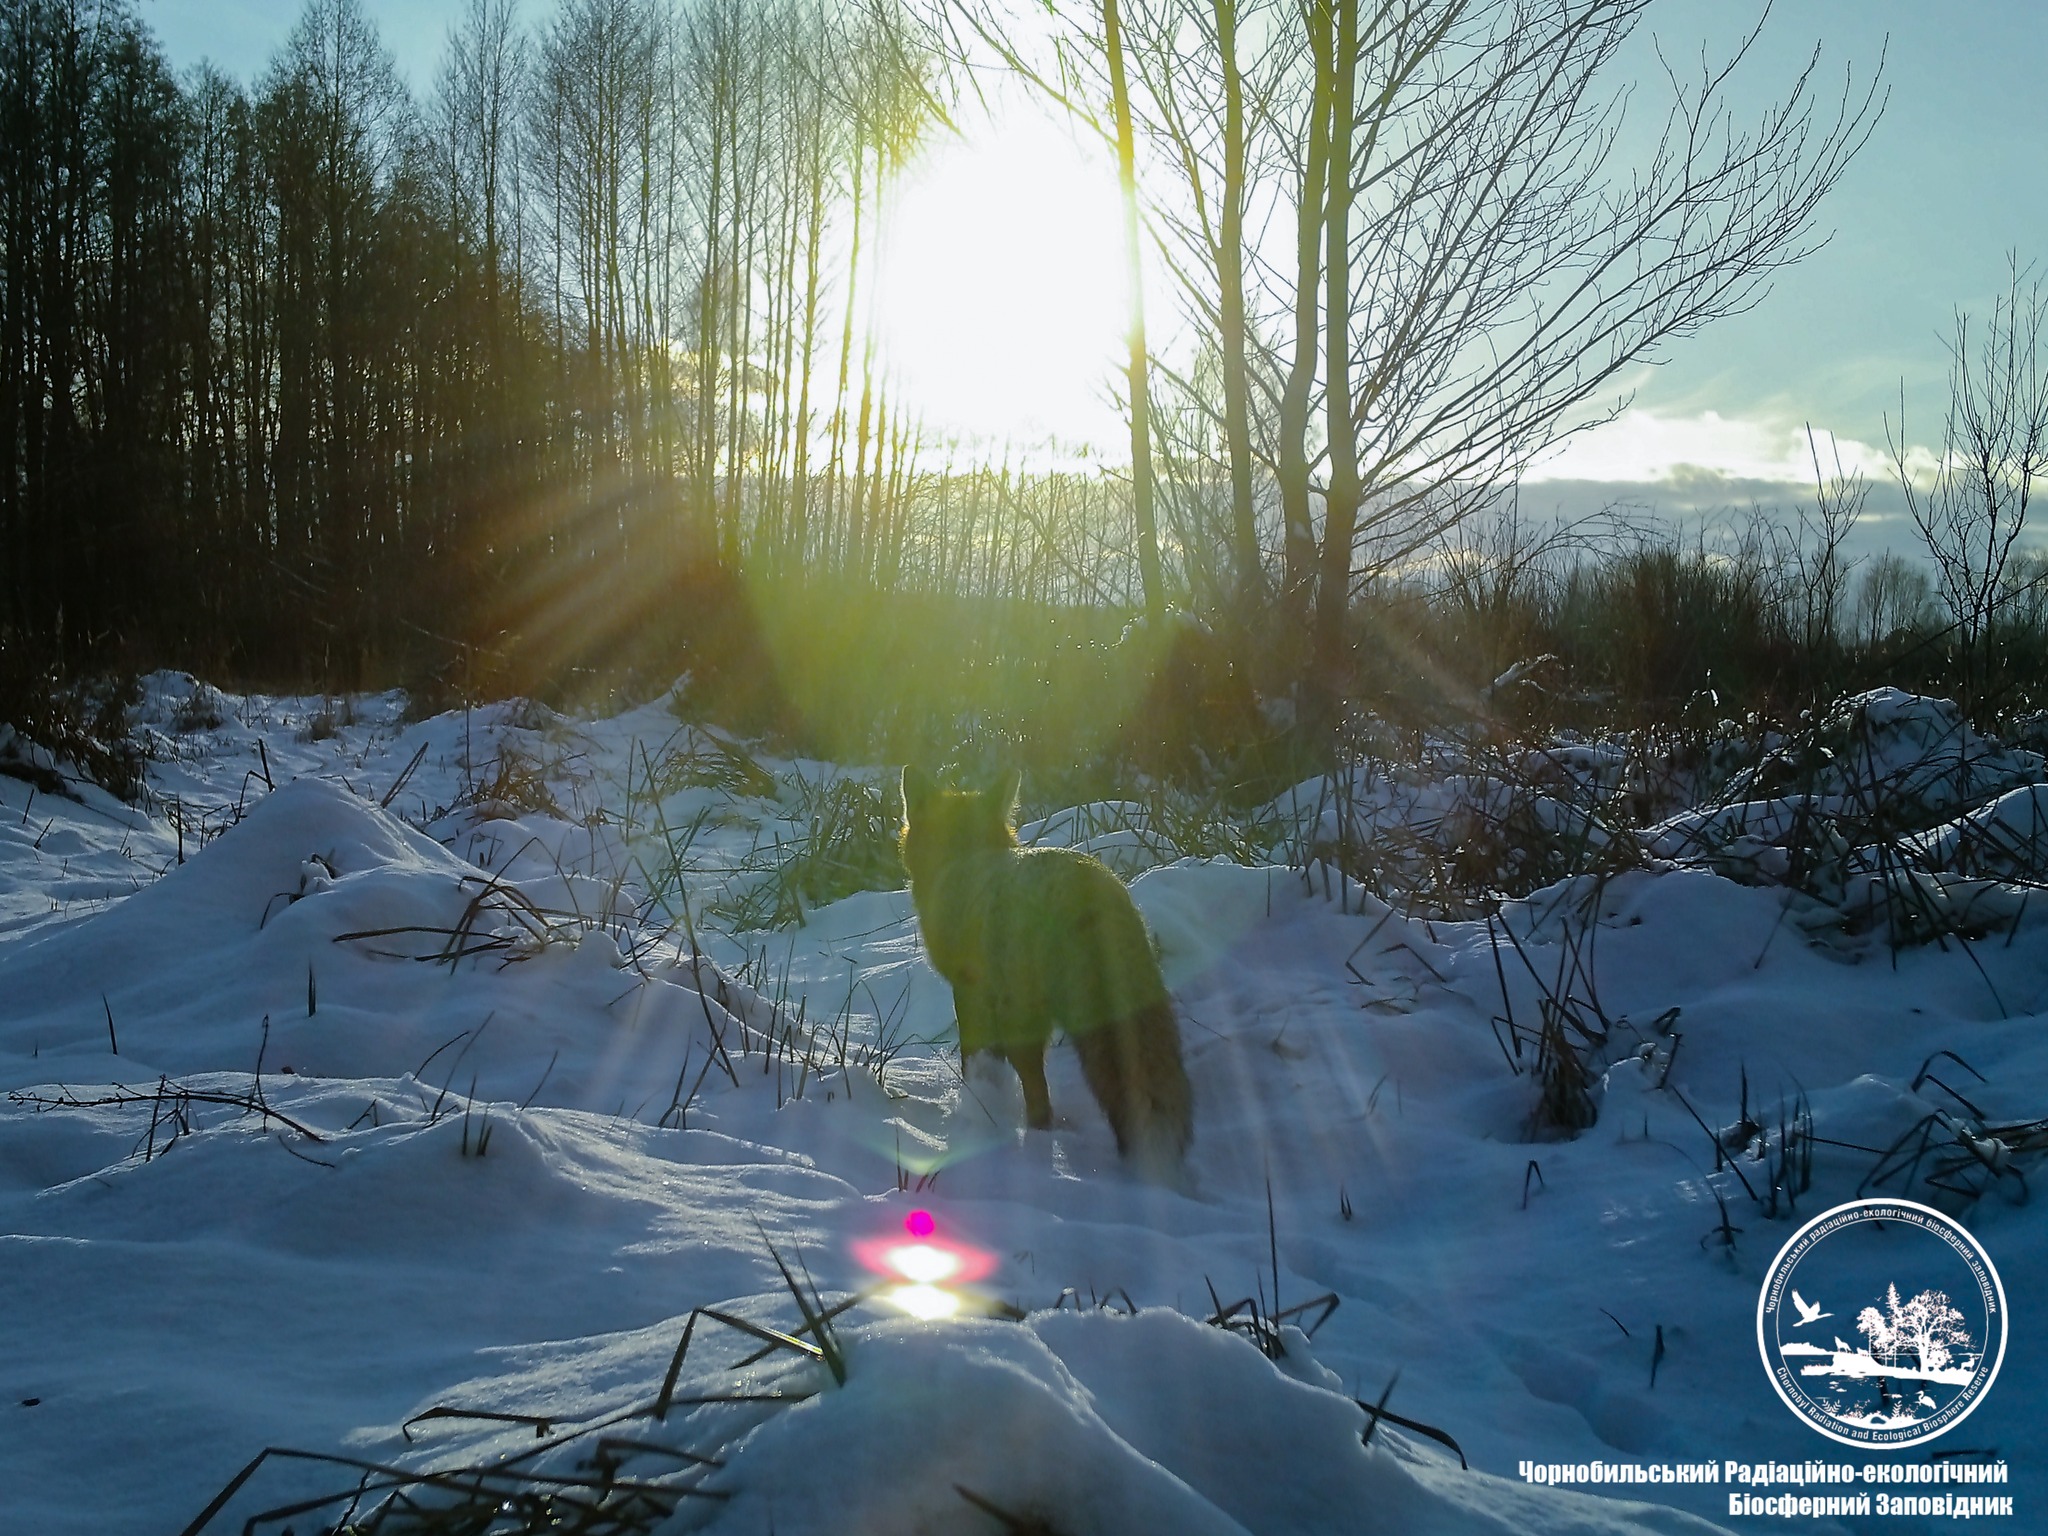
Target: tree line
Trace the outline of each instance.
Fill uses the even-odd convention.
[[[268,69],[247,85],[204,65],[180,77],[123,0],[3,0],[0,15],[0,626],[80,654],[115,635],[161,655],[341,679],[396,656],[522,626],[566,630],[655,596],[653,578],[713,564],[822,565],[882,575],[902,554],[915,428],[889,400],[877,370],[863,248],[931,111],[924,54],[887,0],[850,9],[802,0],[570,0],[525,26],[509,0],[469,0],[426,99],[414,100],[358,0],[311,0]],[[964,476],[948,513],[967,520],[994,493]]]
[[[310,0],[276,59],[249,84],[204,67],[177,77],[126,0],[0,0],[0,628],[85,652],[112,635],[187,663],[365,681],[397,657],[517,637],[562,661],[589,660],[673,607],[694,573],[843,577],[859,585],[1210,613],[1240,650],[1330,693],[1345,670],[1353,600],[1512,486],[1533,453],[1594,419],[1627,369],[1760,296],[1771,274],[1815,245],[1819,204],[1866,139],[1882,100],[1847,76],[1831,105],[1814,58],[1758,119],[1737,121],[1728,84],[1757,40],[1669,79],[1662,118],[1644,127],[1616,70],[1648,0],[1057,0],[1036,20],[979,0],[569,0],[522,18],[509,0],[467,0],[431,91],[414,100],[357,0]],[[1132,465],[1098,480],[948,464],[890,392],[872,302],[875,235],[915,150],[993,63],[1095,133],[1122,173],[1132,323],[1126,380]]]

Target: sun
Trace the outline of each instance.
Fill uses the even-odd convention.
[[[937,143],[910,167],[883,234],[878,281],[878,333],[895,392],[924,422],[928,440],[954,437],[989,444],[1088,446],[1113,452],[1125,430],[1106,393],[1124,343],[1127,309],[1119,202],[1113,161],[1037,115],[1019,111],[969,137]]]

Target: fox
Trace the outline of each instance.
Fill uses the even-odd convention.
[[[943,789],[924,771],[907,766],[901,778],[904,818],[899,847],[929,962],[952,987],[961,1055],[987,1052],[1008,1061],[1022,1084],[1028,1127],[1049,1129],[1053,1117],[1043,1062],[1056,1027],[1076,1049],[1087,1085],[1112,1127],[1120,1155],[1152,1171],[1177,1168],[1192,1137],[1192,1097],[1181,1055],[1178,1027],[1150,935],[1123,881],[1098,860],[1072,849],[1019,847],[1014,824],[1020,778],[1014,771],[990,792]]]

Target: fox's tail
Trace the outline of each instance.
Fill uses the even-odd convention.
[[[1074,1042],[1087,1084],[1115,1132],[1120,1154],[1150,1171],[1165,1174],[1177,1168],[1193,1133],[1191,1091],[1181,1060],[1178,1031],[1170,1002],[1162,998],[1116,1021],[1078,1035]]]

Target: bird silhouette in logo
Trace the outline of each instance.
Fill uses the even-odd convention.
[[[1795,1288],[1792,1292],[1792,1299],[1799,1315],[1795,1326],[1803,1328],[1823,1318],[1832,1316],[1832,1312],[1824,1312],[1818,1303],[1808,1303]]]

